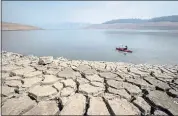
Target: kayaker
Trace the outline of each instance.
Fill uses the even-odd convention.
[[[124,50],[128,50],[126,49],[129,47],[125,46]]]
[[[120,47],[123,48],[123,45],[121,44],[120,43]]]

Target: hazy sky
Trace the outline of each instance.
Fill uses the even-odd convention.
[[[2,20],[8,22],[12,22],[24,24],[38,25],[41,24],[56,24],[64,22],[73,22],[94,23],[102,23],[109,20],[113,19],[126,18],[150,18],[159,16],[174,15],[178,15],[178,1],[3,1],[2,4]]]

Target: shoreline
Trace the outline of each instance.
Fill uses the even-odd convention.
[[[62,57],[54,58],[51,56],[47,56],[39,57],[31,55],[26,55],[10,52],[2,51],[1,56],[1,76],[2,74],[1,83],[1,100],[2,98],[1,108],[2,115],[75,115],[139,115],[178,115],[178,65],[166,65],[136,64],[120,62],[87,61],[85,60],[69,60]]]
[[[44,29],[9,29],[11,30],[6,29],[8,30],[1,30],[4,31],[33,31],[42,30],[46,30]]]
[[[92,62],[107,63],[117,63],[115,64],[120,63],[124,64],[129,65],[127,64],[134,65],[149,65],[164,66],[162,67],[167,66],[171,66],[178,67],[178,64],[174,63],[164,63],[166,64],[162,63],[138,63],[130,62],[116,61],[109,61],[95,60],[88,60],[76,59],[72,59],[66,58],[62,56],[55,56],[55,57],[50,55],[51,58],[52,56],[54,60],[59,59],[57,58],[61,59],[59,58],[65,59],[65,61],[73,61],[88,62]],[[27,54],[25,55],[20,53],[10,52],[2,50],[1,55],[4,53],[12,54],[17,55],[28,57],[28,56],[32,56],[37,58],[44,57],[49,57],[47,56],[39,56],[31,54]]]

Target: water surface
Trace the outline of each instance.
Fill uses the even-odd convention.
[[[2,46],[3,50],[25,54],[26,55],[31,54],[39,56],[52,56],[57,57],[62,56],[71,59],[91,60],[104,61],[117,61],[137,63],[175,64],[178,64],[178,33],[173,31],[159,30],[136,30],[138,31],[132,30],[37,30],[33,31],[2,31]],[[133,53],[129,53],[125,54],[115,51],[115,48],[121,44],[127,45],[129,49],[133,51]]]

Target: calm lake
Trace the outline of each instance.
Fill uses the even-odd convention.
[[[178,64],[178,32],[169,31],[163,30],[153,30],[155,31],[147,30],[139,30],[135,31],[131,30],[36,30],[34,31],[2,31],[2,49],[6,51],[15,52],[27,55],[32,54],[38,56],[51,56],[58,57],[62,56],[69,59],[91,60],[102,61],[117,61],[137,63],[166,64]],[[127,45],[129,50],[133,50],[133,53],[129,53],[125,54],[121,52],[118,52],[114,49],[121,44]]]

